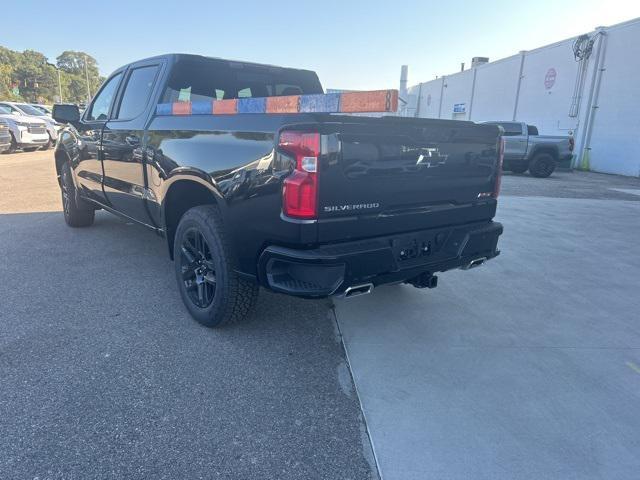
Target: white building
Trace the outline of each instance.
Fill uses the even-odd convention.
[[[467,70],[409,87],[404,96],[407,103],[400,112],[407,116],[483,121],[488,120],[513,120],[526,122],[537,126],[541,134],[564,135],[572,133],[576,141],[574,167],[586,168],[594,171],[640,177],[640,59],[640,18],[613,26],[599,28],[583,36],[569,39],[489,63],[480,63]]]

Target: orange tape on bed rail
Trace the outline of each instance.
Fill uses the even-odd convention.
[[[397,90],[381,90],[377,91],[357,92],[345,92],[341,94],[340,111],[346,113],[375,112],[393,112],[397,111],[398,99],[398,94]]]
[[[267,97],[266,108],[266,113],[297,113],[299,110],[300,95],[294,95],[291,96]]]

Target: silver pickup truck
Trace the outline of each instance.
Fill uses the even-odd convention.
[[[537,127],[520,122],[510,122],[493,121],[484,123],[501,126],[504,130],[505,148],[504,154],[503,169],[518,173],[523,173],[527,171],[534,177],[543,178],[550,176],[559,162],[570,162],[573,154],[574,140],[572,136],[561,136],[539,135]]]

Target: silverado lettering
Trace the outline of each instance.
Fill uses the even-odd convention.
[[[368,204],[347,205],[335,206],[325,206],[324,209],[325,212],[348,211],[358,210],[365,209],[374,209],[379,208],[380,204],[378,203],[370,203]]]

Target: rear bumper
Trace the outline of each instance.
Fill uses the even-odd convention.
[[[326,245],[314,249],[302,250],[276,246],[268,246],[260,256],[258,264],[259,283],[272,290],[292,295],[314,298],[343,293],[349,286],[370,283],[375,286],[412,279],[424,273],[432,274],[469,265],[472,261],[480,258],[489,259],[498,255],[497,242],[503,230],[502,225],[496,222],[483,222],[452,227],[426,230],[358,241]]]

